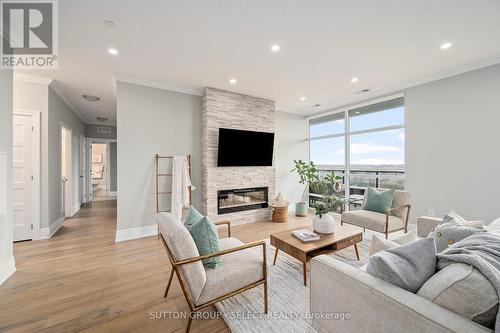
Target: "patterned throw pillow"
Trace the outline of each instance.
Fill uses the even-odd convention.
[[[436,249],[439,254],[450,245],[470,236],[475,233],[480,232],[486,232],[486,229],[479,229],[472,226],[465,225],[461,223],[455,218],[449,215],[445,215],[442,222],[438,225],[429,233],[428,238],[434,238],[436,245]]]

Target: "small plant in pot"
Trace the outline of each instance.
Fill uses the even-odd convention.
[[[315,232],[325,234],[330,234],[335,232],[336,226],[335,218],[327,213],[331,212],[335,212],[342,211],[345,205],[344,199],[338,197],[333,195],[324,195],[322,199],[315,206],[316,215],[313,220],[313,227]]]
[[[316,167],[312,161],[308,163],[301,160],[294,160],[295,168],[290,172],[296,172],[300,178],[299,183],[305,185],[302,197],[302,201],[300,203],[296,203],[296,216],[307,216],[308,207],[308,203],[306,200],[306,196],[308,188],[310,183],[319,180],[318,175]]]
[[[344,190],[344,185],[342,181],[343,178],[341,176],[335,175],[336,174],[332,171],[329,175],[328,173],[324,178],[324,181],[331,185],[334,192],[340,192]]]

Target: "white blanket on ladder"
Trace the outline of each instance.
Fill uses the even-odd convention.
[[[188,161],[187,156],[173,156],[172,175],[172,214],[181,221],[182,215],[182,209],[190,206],[190,192],[196,188],[191,184],[189,169],[189,165]]]

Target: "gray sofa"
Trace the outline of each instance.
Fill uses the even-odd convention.
[[[311,260],[311,286],[310,303],[314,326],[321,332],[450,332],[493,332],[491,330],[444,308],[416,294],[409,292],[343,262],[325,255],[321,255]],[[441,222],[441,219],[422,217],[417,221],[418,234],[425,237],[434,226]],[[487,228],[489,232],[500,233],[500,218]],[[339,315],[340,319],[335,319],[335,313],[345,315]]]

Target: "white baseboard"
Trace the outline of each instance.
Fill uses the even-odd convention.
[[[72,217],[74,215],[79,211],[81,207],[81,203],[79,201],[75,207],[73,207],[73,211],[72,211],[70,216]]]
[[[16,270],[15,265],[15,259],[13,256],[7,260],[0,262],[0,285],[4,283]]]
[[[108,195],[111,196],[117,196],[117,191],[112,191],[108,192]]]
[[[66,218],[62,217],[56,221],[50,225],[51,226],[45,228],[41,228],[39,232],[40,232],[39,239],[47,239],[52,237],[62,225]]]
[[[147,226],[126,229],[118,230],[116,231],[116,235],[115,242],[120,242],[147,237],[156,236],[157,234],[157,225],[151,225]]]

